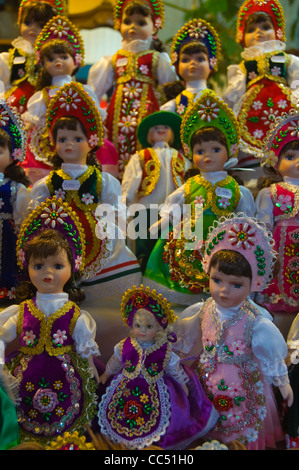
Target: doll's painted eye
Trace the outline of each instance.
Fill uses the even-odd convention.
[[[63,269],[63,265],[59,263],[57,263],[56,265],[55,263],[55,268],[56,270],[60,270]]]
[[[42,268],[42,264],[40,263],[36,263],[34,266],[34,270],[41,270]]]

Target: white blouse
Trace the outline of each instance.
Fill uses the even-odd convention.
[[[87,358],[93,355],[100,355],[99,349],[97,343],[95,342],[96,330],[96,323],[90,314],[86,310],[81,310],[72,335],[73,340],[74,340],[77,353],[82,357]],[[0,314],[0,363],[4,361],[4,356],[5,346],[17,337],[17,323],[19,312],[19,305],[12,305],[4,309]],[[55,312],[59,309],[62,308],[69,299],[68,294],[64,292],[57,294],[42,294],[38,292],[36,294],[36,305],[39,310],[42,311],[47,319]]]

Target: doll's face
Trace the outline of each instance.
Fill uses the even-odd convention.
[[[65,249],[62,249],[55,254],[44,258],[37,258],[31,257],[29,261],[28,270],[29,276],[32,283],[40,293],[51,294],[61,293],[66,283],[71,278],[72,269]]]
[[[261,43],[266,41],[275,40],[276,38],[275,30],[271,21],[267,19],[261,22],[254,22],[250,24],[246,30],[244,35],[244,39],[245,47],[255,46]]]
[[[178,72],[181,78],[186,82],[198,80],[200,79],[207,80],[211,72],[209,64],[208,56],[203,52],[198,52],[190,54],[182,52],[180,56],[178,67]]]
[[[42,30],[42,26],[39,22],[33,21],[25,21],[27,22],[22,22],[20,25],[20,32],[21,36],[33,46],[38,35],[41,31]]]
[[[228,275],[221,272],[216,267],[212,267],[210,273],[209,287],[211,296],[220,307],[227,308],[232,308],[237,306],[241,304],[247,297],[251,291],[251,282],[250,278],[242,276]]]
[[[87,156],[91,149],[86,136],[78,124],[76,130],[70,130],[66,128],[58,129],[57,134],[55,148],[58,155],[63,161],[64,163],[75,164],[86,164]]]
[[[12,160],[9,148],[8,146],[0,146],[0,171],[3,172],[12,161]]]
[[[145,40],[156,33],[156,29],[150,16],[144,16],[139,13],[134,13],[131,15],[124,15],[121,23],[120,30],[123,39],[128,42],[135,40]]]
[[[133,322],[132,329],[133,335],[138,341],[143,342],[152,341],[160,327],[157,321],[151,313],[146,311],[141,311],[136,313]]]
[[[299,178],[299,150],[292,149],[288,149],[280,158],[277,166],[277,170],[281,175],[282,176],[286,176],[290,177]]]
[[[148,142],[152,145],[153,145],[158,142],[165,142],[169,144],[169,145],[172,143],[173,139],[173,132],[171,128],[169,126],[165,125],[156,125],[158,126],[154,126],[149,130],[147,138]]]
[[[51,77],[62,75],[72,75],[75,69],[75,65],[73,57],[68,53],[56,53],[52,52],[50,57],[45,57],[43,63],[45,69]]]
[[[202,172],[208,172],[223,171],[224,165],[228,159],[228,155],[226,147],[221,144],[217,141],[204,141],[195,144],[193,148],[193,161],[195,166]]]

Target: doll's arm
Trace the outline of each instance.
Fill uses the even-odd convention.
[[[187,385],[189,378],[184,369],[181,365],[179,356],[172,351],[170,355],[170,359],[165,369],[165,372],[169,375],[170,375],[181,385],[185,392],[188,397],[189,391]]]
[[[246,77],[239,66],[240,65],[234,64],[227,67],[227,83],[228,83],[223,95],[223,98],[227,103],[232,108],[246,92]]]
[[[100,102],[103,96],[112,86],[114,82],[114,71],[112,63],[112,56],[104,56],[96,63],[90,68],[87,81],[87,84],[91,86],[95,92],[97,96]]]
[[[122,199],[123,203],[127,205],[134,202],[139,199],[137,197],[139,187],[141,183],[142,177],[142,169],[140,163],[140,158],[138,153],[135,153],[130,159],[125,169],[121,185],[122,193]]]
[[[24,185],[19,183],[18,185],[17,183],[17,190],[16,199],[13,204],[13,216],[17,231],[19,231],[20,227],[26,216],[30,199],[30,195],[29,191]]]
[[[288,84],[291,89],[295,92],[297,97],[298,97],[299,91],[299,57],[293,55],[289,55],[289,60],[290,60],[288,68]]]
[[[271,192],[270,188],[263,188],[259,193],[256,198],[255,202],[256,212],[256,217],[259,222],[263,222],[267,227],[268,229],[272,230],[274,225],[273,210],[273,205],[271,197]]]
[[[292,406],[294,398],[293,391],[289,383],[282,385],[278,387],[282,395],[282,396],[287,403],[287,406],[290,407]]]
[[[88,312],[84,310],[81,310],[81,314],[76,323],[72,336],[75,342],[76,346],[76,350],[79,355],[85,358],[95,355],[101,355],[97,344],[95,340],[96,332],[96,322]]]
[[[28,206],[28,210],[27,215],[28,215],[50,196],[50,193],[46,183],[46,181],[48,177],[44,177],[36,182],[33,186],[30,192],[30,200]]]
[[[120,347],[118,343],[114,348],[114,353],[109,360],[106,365],[106,369],[103,374],[99,377],[99,382],[103,384],[105,384],[109,377],[116,374],[122,370],[121,353]]]
[[[247,188],[243,186],[239,186],[241,194],[240,200],[237,206],[236,211],[237,212],[242,212],[246,213],[246,215],[250,217],[254,217],[255,211],[255,204],[253,196],[250,190]]]
[[[22,118],[25,124],[26,130],[30,129],[34,125],[39,124],[43,124],[46,114],[47,109],[46,105],[42,91],[38,91],[32,95],[29,99],[27,105],[27,110],[22,114]]]
[[[160,85],[173,82],[177,80],[178,78],[174,68],[171,64],[170,58],[168,54],[166,52],[162,52],[161,54],[160,52],[159,58],[157,74],[158,81]]]
[[[0,55],[0,79],[3,83],[5,87],[6,91],[9,88],[10,84],[10,78],[11,72],[9,64],[9,53],[7,52],[2,52]]]
[[[156,235],[158,233],[159,229],[163,232],[171,224],[177,225],[181,221],[182,211],[183,205],[185,201],[184,190],[184,185],[182,185],[167,197],[160,211],[160,219],[151,226],[149,230],[152,235]]]

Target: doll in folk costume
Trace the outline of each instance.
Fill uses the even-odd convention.
[[[265,145],[264,163],[275,171],[279,176],[281,180],[262,189],[256,199],[256,215],[257,219],[264,222],[273,233],[275,248],[279,255],[280,266],[278,274],[266,290],[261,293],[257,301],[266,307],[274,317],[274,321],[286,337],[292,322],[299,309],[299,268],[298,264],[299,246],[298,242],[299,232],[298,207],[299,187],[299,112],[294,110],[288,114],[282,115],[275,123],[268,135]]]
[[[26,214],[30,198],[28,188],[30,183],[21,165],[25,156],[26,146],[26,133],[20,116],[12,110],[5,100],[0,98],[0,217],[1,221],[0,228],[0,251],[1,255],[0,272],[0,299],[5,300],[9,300],[14,298],[18,273],[17,266],[16,245],[17,235],[19,231]]]
[[[21,114],[26,111],[28,99],[34,94],[37,81],[37,76],[38,68],[36,65],[34,57],[34,45],[38,35],[46,23],[55,15],[62,14],[66,11],[66,4],[65,0],[21,0],[18,13],[18,22],[20,29],[20,36],[12,41],[12,48],[7,52],[0,53],[0,80],[2,80],[5,86],[7,100],[10,105],[14,107],[17,112]]]
[[[91,422],[96,411],[96,380],[98,376],[93,357],[99,355],[98,345],[95,341],[96,329],[95,322],[89,313],[80,309],[78,305],[84,297],[84,292],[76,286],[77,280],[84,270],[86,241],[83,227],[79,219],[69,206],[60,199],[54,198],[46,201],[30,214],[23,224],[17,242],[18,261],[24,275],[17,290],[18,305],[12,305],[1,312],[0,318],[1,330],[0,340],[2,355],[6,346],[17,337],[21,338],[18,355],[13,354],[6,362],[6,366],[13,376],[18,379],[20,404],[17,410],[22,440],[36,440],[44,444],[57,438],[57,434],[66,431],[84,433],[85,425]]]
[[[251,294],[262,291],[271,280],[277,255],[273,249],[274,242],[271,233],[254,219],[240,213],[215,222],[206,240],[203,265],[210,278],[209,284],[211,297],[203,303],[194,304],[183,311],[176,333],[178,338],[176,350],[188,356],[195,344],[201,343],[201,352],[192,368],[196,370],[207,395],[220,415],[217,425],[205,438],[225,442],[238,440],[245,444],[248,450],[263,450],[267,448],[276,448],[278,442],[285,445],[285,437],[282,429],[277,405],[272,388],[273,385],[278,387],[288,407],[292,405],[293,393],[289,382],[287,366],[285,360],[287,356],[287,345],[281,333],[273,323],[272,318],[267,310],[260,307],[251,300]]]
[[[84,227],[87,243],[86,262],[82,280],[87,297],[91,293],[105,296],[110,295],[125,289],[136,281],[140,282],[141,274],[137,259],[127,247],[121,229],[124,225],[121,218],[125,218],[125,207],[121,202],[121,186],[119,181],[108,173],[102,173],[94,153],[101,145],[103,141],[103,132],[100,114],[92,98],[86,92],[83,85],[75,82],[71,82],[60,89],[52,99],[48,107],[46,118],[47,131],[55,150],[52,157],[53,169],[49,175],[35,183],[31,191],[30,211],[47,198],[55,196],[62,197],[77,213]],[[95,230],[99,219],[109,207],[114,216],[113,220],[109,219],[109,214],[103,222],[102,231]]]
[[[150,231],[154,234],[160,227],[161,235],[150,256],[144,276],[143,283],[153,288],[159,289],[169,300],[177,303],[188,304],[201,299],[208,294],[208,275],[203,271],[201,251],[196,248],[197,240],[205,240],[209,228],[218,217],[242,210],[253,216],[255,208],[253,197],[249,189],[244,187],[228,174],[227,169],[236,163],[235,155],[238,148],[239,133],[238,126],[235,116],[225,103],[211,90],[206,90],[196,102],[188,108],[183,118],[181,129],[181,137],[184,152],[193,162],[199,173],[190,178],[181,186],[168,196],[160,212],[161,220],[151,226]]]
[[[122,182],[122,193],[123,201],[128,207],[130,213],[130,206],[137,208],[138,214],[129,214],[136,217],[135,222],[139,224],[138,236],[135,241],[135,253],[143,272],[150,254],[158,238],[152,237],[148,229],[158,216],[159,206],[164,203],[166,197],[184,182],[184,173],[191,164],[180,151],[181,146],[180,135],[181,117],[175,113],[164,111],[158,111],[144,118],[139,125],[137,131],[137,137],[144,148],[132,156],[125,170]],[[133,204],[140,204],[144,206],[143,210]]]
[[[108,139],[114,143],[119,156],[119,176],[122,177],[125,166],[132,155],[139,149],[136,133],[138,125],[145,116],[159,110],[160,104],[160,99],[158,95],[158,86],[176,80],[176,74],[170,63],[170,58],[166,52],[161,51],[162,47],[160,41],[154,38],[157,32],[164,24],[164,8],[162,0],[116,0],[114,8],[115,29],[119,30],[123,38],[122,47],[114,56],[105,56],[91,67],[88,78],[88,83],[93,87],[99,100],[115,84],[114,90],[107,111],[107,118],[105,122],[108,132]]]
[[[241,132],[239,161],[242,166],[256,166],[260,163],[258,159],[263,156],[263,141],[273,121],[283,113],[290,111],[298,101],[298,92],[293,91],[299,78],[299,58],[285,52],[286,45],[284,12],[278,0],[272,1],[246,0],[240,8],[237,23],[237,40],[244,48],[242,55],[243,61],[238,65],[232,65],[228,67],[228,86],[224,93],[224,99],[235,109],[240,126]]]
[[[124,444],[127,448],[140,449],[153,444],[166,449],[185,448],[197,438],[206,434],[214,425],[218,417],[212,405],[204,394],[200,384],[193,372],[180,364],[180,358],[172,352],[171,344],[176,340],[170,328],[177,318],[171,309],[168,301],[155,291],[141,285],[127,290],[122,297],[121,312],[124,322],[130,329],[130,335],[115,346],[113,355],[107,363],[105,372],[100,376],[99,381],[104,384],[111,376],[115,376],[108,386],[99,404],[98,421],[102,433],[114,442]]]
[[[171,60],[181,81],[171,84],[165,85],[165,93],[170,94],[172,86],[176,90],[175,97],[163,104],[160,109],[175,112],[183,116],[189,104],[198,99],[203,90],[208,88],[207,81],[212,74],[217,71],[221,52],[221,45],[220,40],[216,31],[209,23],[204,20],[194,18],[185,24],[177,33],[172,41],[171,50]]]

